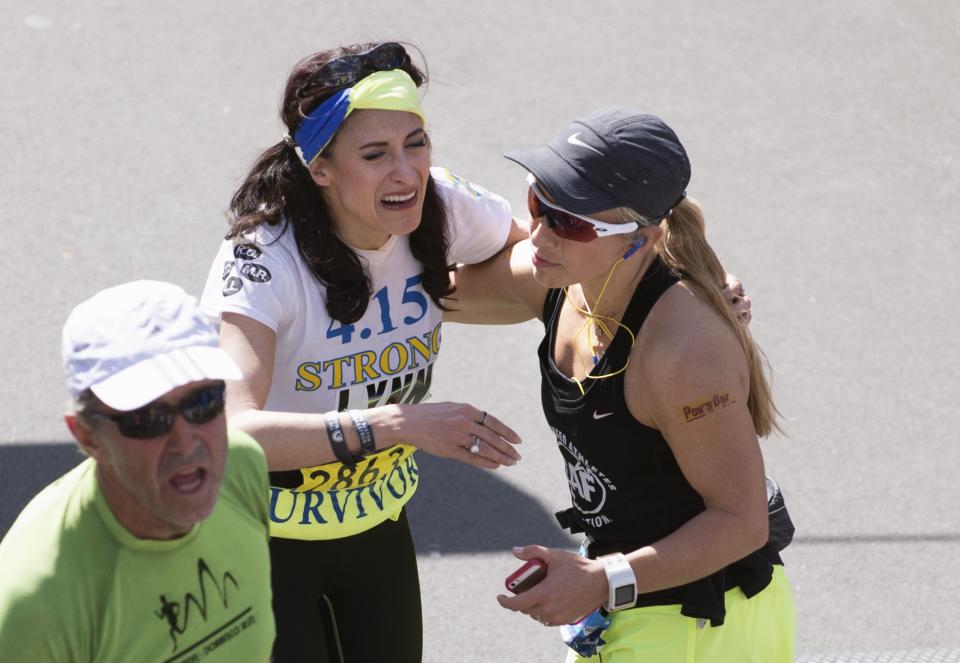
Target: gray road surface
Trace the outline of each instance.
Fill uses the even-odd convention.
[[[275,115],[282,82],[295,59],[326,46],[368,38],[399,38],[420,45],[433,78],[426,101],[437,162],[506,196],[523,212],[523,172],[500,157],[506,149],[547,140],[571,118],[606,103],[624,103],[661,114],[679,131],[695,167],[690,192],[708,212],[708,235],[730,269],[743,278],[755,302],[754,331],[775,369],[774,386],[789,436],[764,442],[768,470],[783,486],[799,535],[785,556],[798,603],[798,654],[827,661],[834,652],[877,652],[855,660],[943,660],[960,646],[955,606],[960,587],[959,435],[957,256],[960,252],[960,124],[957,120],[960,65],[960,5],[945,0],[911,3],[890,0],[766,2],[437,2],[159,2],[6,0],[0,13],[0,150],[2,278],[7,301],[0,319],[4,350],[0,359],[0,532],[33,491],[75,461],[59,416],[65,397],[59,362],[59,328],[72,305],[100,288],[137,277],[170,279],[197,293],[225,225],[222,210],[253,157],[282,133]],[[447,328],[433,396],[476,403],[510,423],[524,436],[524,462],[512,470],[487,473],[424,457],[425,486],[412,507],[424,593],[427,661],[558,661],[564,652],[555,632],[499,608],[493,598],[514,563],[508,551],[513,543],[567,544],[549,515],[568,503],[562,465],[540,414],[535,360],[536,324],[497,329]]]

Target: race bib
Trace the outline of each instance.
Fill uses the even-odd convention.
[[[418,485],[419,470],[413,455],[415,447],[399,444],[366,457],[351,468],[338,462],[302,469],[303,481],[300,487],[293,489],[270,486],[270,533],[273,537],[303,540],[328,540],[351,536],[373,528],[388,519],[397,520],[402,508],[414,494]]]

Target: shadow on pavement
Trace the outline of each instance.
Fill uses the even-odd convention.
[[[509,551],[514,545],[538,544],[551,547],[574,548],[579,544],[561,530],[552,513],[544,509],[536,499],[499,478],[495,472],[478,469],[460,462],[436,457],[421,453],[417,457],[422,482],[408,508],[408,513],[418,553],[440,552],[444,554]]]
[[[5,534],[19,513],[31,498],[47,485],[83,460],[83,456],[73,442],[40,443],[0,445],[0,536]]]
[[[435,457],[420,453],[417,459],[423,481],[408,508],[409,517],[419,554],[438,552],[444,554],[505,551],[513,546],[534,543],[552,547],[575,548],[578,542],[559,528],[554,517],[529,495],[500,479],[495,473],[477,469],[459,462]],[[0,445],[0,539],[4,535],[20,511],[37,492],[80,462],[83,457],[72,442],[50,442]],[[810,545],[830,545],[860,543],[875,544],[913,542],[959,542],[960,533],[932,533],[915,534],[827,536],[797,537],[793,544]]]
[[[574,548],[576,544],[560,530],[552,514],[544,509],[534,498],[498,478],[495,473],[477,469],[459,462],[433,457],[422,453],[417,455],[423,481],[408,509],[417,549],[422,554],[433,552],[448,553],[503,552],[515,545],[534,543],[554,547]],[[0,537],[5,534],[21,510],[37,492],[84,459],[72,442],[0,445]]]

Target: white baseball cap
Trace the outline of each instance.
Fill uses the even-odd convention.
[[[109,407],[122,411],[136,409],[187,383],[203,380],[239,380],[243,376],[235,361],[218,346],[218,334],[198,308],[196,299],[176,285],[157,281],[140,280],[105,289],[74,308],[63,327],[62,354],[69,392],[74,398],[88,388]]]

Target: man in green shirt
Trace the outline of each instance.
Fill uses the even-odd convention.
[[[240,379],[240,370],[218,346],[218,336],[183,289],[166,283],[141,281],[106,289],[75,308],[63,329],[63,359],[73,405],[64,420],[87,459],[38,494],[25,508],[0,544],[0,662],[117,663],[266,662],[275,635],[270,600],[266,463],[260,446],[245,434],[227,432],[224,415],[224,380]]]

